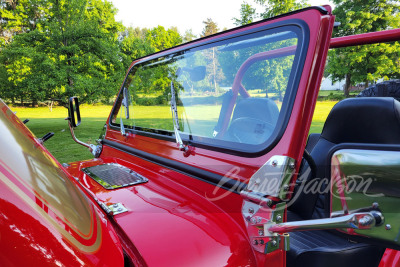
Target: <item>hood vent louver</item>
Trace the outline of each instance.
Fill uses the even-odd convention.
[[[134,171],[119,164],[115,163],[107,163],[109,164],[104,164],[86,168],[83,168],[82,171],[88,175],[102,186],[107,189],[115,189],[143,183],[148,182],[148,179]]]

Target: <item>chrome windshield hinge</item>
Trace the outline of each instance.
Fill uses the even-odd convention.
[[[295,171],[295,160],[286,156],[273,156],[252,176],[246,188],[239,193],[243,196],[242,214],[253,249],[261,253],[269,253],[278,249],[289,250],[289,235],[285,233],[284,234],[272,233],[268,230],[271,226],[284,222],[286,206],[284,201],[288,200],[288,195],[291,181]]]

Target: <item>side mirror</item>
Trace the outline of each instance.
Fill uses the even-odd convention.
[[[81,121],[81,119],[79,107],[79,103],[78,98],[74,96],[69,98],[69,105],[68,110],[69,112],[68,117],[69,115],[68,119],[72,127],[74,127],[74,128],[80,125]]]
[[[375,227],[367,231],[363,230],[345,231],[351,235],[355,235],[366,240],[372,240],[397,250],[400,249],[399,233],[400,225],[400,191],[399,187],[400,163],[400,152],[383,148],[375,150],[371,148],[357,149],[353,147],[347,148],[343,147],[333,154],[331,161],[331,170],[332,174],[331,189],[331,217],[336,217],[355,214],[361,212],[380,212],[383,216],[381,222],[380,227]]]
[[[74,96],[69,98],[68,113],[68,117],[69,118],[65,119],[69,121],[69,126],[71,134],[72,137],[75,142],[83,146],[88,147],[91,153],[96,157],[100,155],[102,148],[101,144],[97,145],[89,144],[83,142],[76,138],[74,131],[74,127],[75,128],[80,125],[81,121],[78,98]]]

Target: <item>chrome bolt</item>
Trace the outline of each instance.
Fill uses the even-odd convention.
[[[255,238],[253,242],[254,245],[258,245],[258,242]]]
[[[380,205],[376,202],[375,201],[372,205],[372,208],[377,209],[379,206]]]
[[[264,202],[266,202],[267,206],[271,206],[272,204],[272,200],[270,199],[268,199]]]
[[[294,168],[295,170],[295,163],[294,162],[290,162],[289,164],[289,168],[293,170]]]
[[[116,211],[121,212],[124,210],[121,208],[120,208]]]
[[[118,208],[118,204],[113,204],[114,209],[115,208]]]
[[[276,167],[278,163],[277,160],[273,160],[272,162],[272,166],[275,167]]]
[[[254,209],[250,207],[248,210],[249,213],[252,214],[254,213]]]
[[[252,218],[251,221],[254,225],[255,224],[257,223],[257,219],[256,218]]]
[[[260,245],[264,245],[264,240],[262,238],[260,241]]]
[[[373,218],[371,216],[367,215],[368,216],[365,216],[360,219],[359,220],[359,224],[362,226],[366,226],[370,225],[373,221]]]
[[[275,247],[277,245],[277,241],[273,240],[271,241],[271,245]]]
[[[391,230],[391,225],[390,224],[386,224],[385,227],[386,230]]]
[[[260,223],[262,219],[260,218],[262,217],[258,217],[257,220],[258,223]]]
[[[258,229],[258,232],[259,236],[263,236],[264,235],[264,231],[260,229],[259,231]]]
[[[283,187],[283,191],[287,192],[289,189],[289,185],[284,185]]]
[[[282,216],[281,215],[277,215],[276,220],[278,222],[280,222],[282,220]]]

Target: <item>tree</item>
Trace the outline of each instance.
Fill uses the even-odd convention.
[[[218,52],[214,47],[211,48],[204,51],[204,56],[208,63],[206,67],[206,75],[209,81],[213,83],[215,93],[219,92],[218,91],[217,81],[223,79],[223,73],[220,67],[220,65],[218,59]],[[219,30],[217,24],[210,18],[209,18],[205,21],[203,21],[203,24],[205,24],[202,34],[202,37],[208,36],[217,33]]]
[[[256,8],[254,8],[249,4],[247,2],[243,2],[241,5],[240,14],[240,18],[233,18],[234,24],[237,26],[245,25],[251,23],[255,20],[256,14]]]
[[[255,0],[255,2],[263,6],[264,6],[265,10],[260,14],[262,18],[266,19],[286,13],[309,6],[309,4],[307,4],[307,0],[302,0],[298,1],[294,0]]]
[[[281,102],[282,101],[287,83],[287,79],[292,68],[293,60],[293,56],[287,56],[289,57],[267,60],[258,64],[262,64],[256,72],[252,73],[248,79],[243,81],[245,86],[256,86],[265,88],[268,92],[276,92]],[[255,2],[261,5],[264,10],[259,16],[264,19],[276,16],[308,6],[306,0],[297,1],[293,0],[286,0],[282,1],[274,0],[255,0]],[[236,25],[244,25],[249,23],[256,19],[255,8],[245,2],[241,4],[240,19],[234,18]],[[270,44],[264,47],[265,50],[271,50],[295,44],[295,40],[285,40],[276,43]],[[248,54],[244,53],[244,59],[236,56],[230,60],[244,60],[252,54],[257,52],[253,51]],[[235,73],[235,71],[230,70],[230,73]]]
[[[184,43],[189,42],[197,38],[195,34],[193,33],[192,29],[188,29],[190,30],[186,30],[185,33],[182,38],[182,42]]]
[[[116,22],[114,18],[116,10],[110,2],[99,0],[28,0],[22,3],[16,1],[17,5],[29,5],[36,6],[38,10],[43,10],[43,19],[34,20],[27,18],[30,23],[34,21],[34,26],[14,37],[12,42],[3,49],[0,59],[0,66],[7,74],[7,78],[12,84],[16,97],[32,99],[33,104],[48,99],[59,99],[62,103],[70,96],[75,95],[79,96],[83,102],[107,99],[114,95],[122,79],[121,73],[122,67],[117,41],[118,33],[122,28],[121,24]],[[6,95],[7,88],[1,87],[0,94]]]
[[[349,96],[349,90],[352,85],[364,82],[367,88],[369,82],[375,81],[381,78],[387,79],[400,77],[399,63],[400,51],[400,45],[396,42],[390,44],[386,43],[342,48],[333,50],[329,52],[327,71],[331,76],[333,81],[345,79],[345,85],[344,92],[345,96]],[[399,3],[389,0],[363,0],[355,2],[351,1],[343,1],[335,0],[336,7],[333,12],[336,16],[336,20],[342,23],[334,32],[335,37],[383,30],[400,27],[400,17],[399,15],[400,7]]]
[[[123,58],[124,69],[127,69],[131,64],[133,60],[140,58],[153,53],[156,51],[156,48],[152,46],[150,42],[146,38],[147,32],[148,34],[148,29],[144,29],[128,27],[124,32],[120,33],[120,47]]]
[[[203,37],[208,36],[214,34],[216,34],[219,30],[217,24],[211,18],[207,18],[207,20],[202,22],[205,25],[201,36]]]
[[[182,44],[182,39],[176,27],[173,27],[167,30],[162,26],[158,26],[150,30],[146,33],[146,39],[150,44],[151,46],[155,48],[156,51],[160,51],[180,44],[181,42]]]
[[[38,26],[40,27],[41,22],[47,19],[47,11],[45,7],[41,5],[39,0],[0,0],[0,47],[9,44],[12,40],[13,36],[20,33],[34,31]]]

